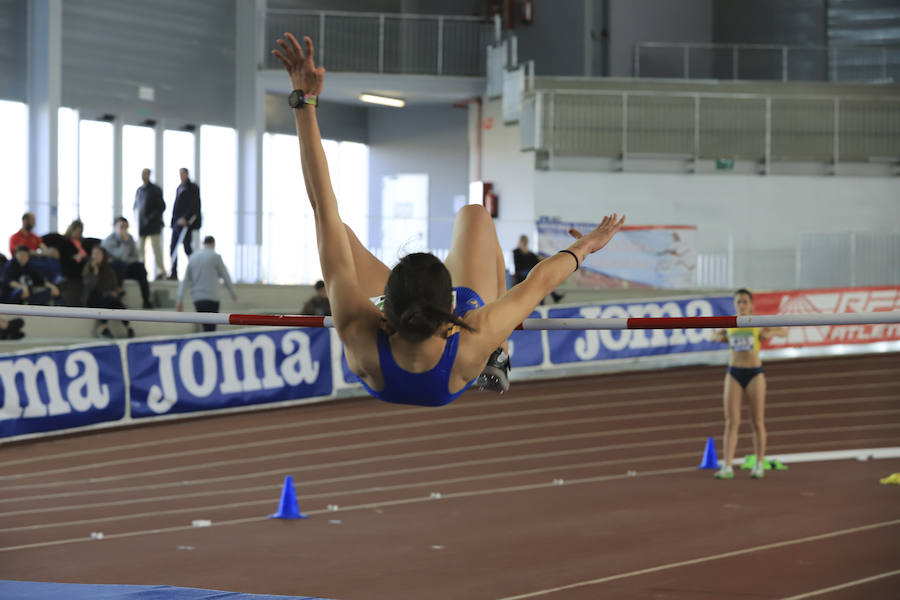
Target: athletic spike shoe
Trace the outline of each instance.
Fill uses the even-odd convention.
[[[733,479],[734,477],[733,467],[723,466],[713,475],[717,479]]]
[[[758,461],[751,470],[750,477],[756,479],[761,479],[765,477],[765,471],[764,462]]]
[[[501,348],[497,348],[492,354],[481,374],[476,378],[475,385],[482,391],[490,391],[497,392],[501,394],[509,390],[509,380],[508,375],[510,368],[510,363],[509,358],[505,351]]]

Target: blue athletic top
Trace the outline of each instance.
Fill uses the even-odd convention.
[[[449,378],[458,351],[459,334],[458,330],[448,337],[443,354],[437,365],[428,371],[421,373],[411,373],[401,368],[394,359],[390,346],[388,336],[383,330],[379,330],[377,340],[378,353],[382,376],[384,381],[384,389],[376,392],[360,379],[366,390],[373,396],[386,402],[427,406],[443,406],[453,401],[469,388],[475,380],[468,382],[463,389],[454,394],[449,393]],[[455,301],[453,313],[460,318],[469,311],[484,306],[484,302],[474,290],[464,287],[454,287]]]

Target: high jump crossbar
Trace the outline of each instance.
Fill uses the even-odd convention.
[[[596,330],[712,328],[860,325],[900,323],[900,310],[862,313],[830,313],[730,316],[664,317],[632,318],[533,318],[524,320],[516,329],[521,330]],[[334,328],[333,317],[292,315],[239,314],[182,312],[168,311],[39,306],[12,304],[0,304],[0,315],[8,315],[109,320],[252,326],[278,326],[320,328]]]

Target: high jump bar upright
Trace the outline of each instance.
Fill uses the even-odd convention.
[[[527,319],[516,328],[520,330],[601,330],[707,328],[855,325],[900,323],[900,311],[863,313],[828,313],[772,315],[628,318],[541,318]],[[317,316],[208,313],[142,310],[39,306],[12,304],[0,304],[0,315],[37,316],[45,317],[202,324],[254,326],[279,326],[321,328],[334,328],[334,318]]]

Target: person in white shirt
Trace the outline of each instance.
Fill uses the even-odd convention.
[[[176,307],[179,312],[183,310],[183,299],[186,286],[190,289],[196,312],[218,312],[220,307],[219,294],[220,280],[224,282],[233,299],[237,301],[236,292],[228,272],[220,255],[215,252],[215,239],[211,236],[206,236],[203,241],[203,248],[190,256],[186,274],[179,284]],[[203,324],[203,331],[215,331],[217,326],[213,324]]]

